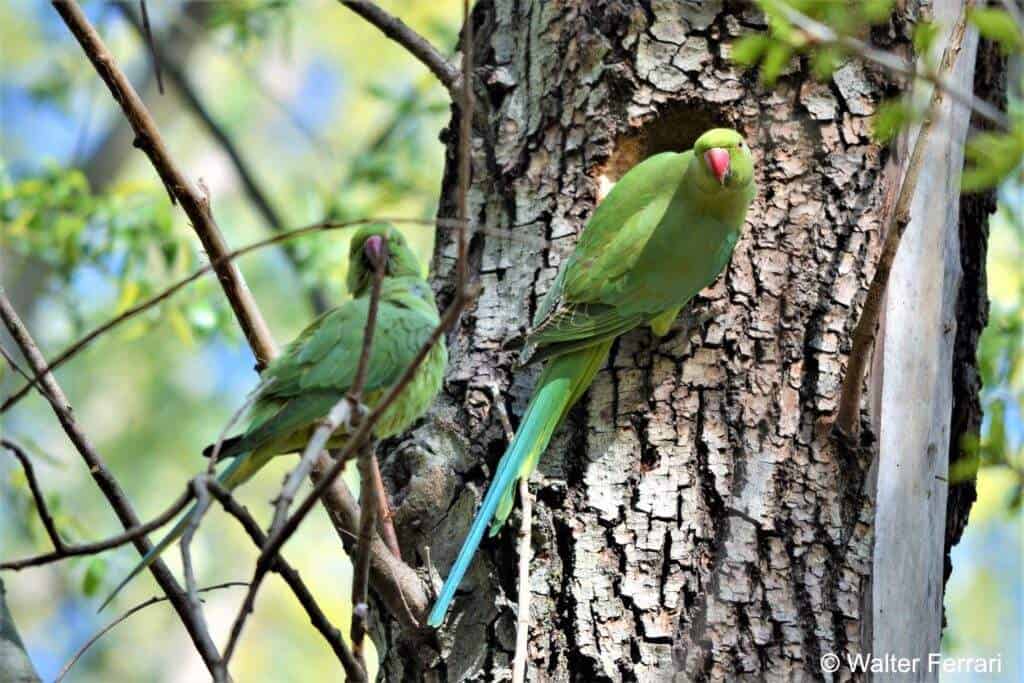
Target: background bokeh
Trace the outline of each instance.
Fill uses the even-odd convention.
[[[419,63],[333,0],[215,2],[202,23],[184,26],[198,37],[183,66],[209,113],[233,140],[286,226],[374,215],[433,216],[444,162],[439,135],[448,118],[447,95]],[[92,188],[78,169],[89,169],[120,112],[47,1],[16,0],[0,3],[0,257],[3,285],[11,292],[46,354],[52,356],[81,333],[203,263],[193,235],[142,154],[132,152]],[[206,279],[153,312],[101,339],[58,373],[83,425],[145,519],[163,509],[202,466],[198,451],[216,436],[256,382],[253,360],[214,282]],[[946,604],[945,652],[957,656],[1002,655],[1005,681],[1022,679],[1022,529],[1019,470],[997,465],[979,471],[979,497],[963,540],[955,550]],[[104,614],[95,614],[99,602],[136,559],[133,549],[5,575],[12,610],[40,674],[49,680],[86,639],[111,618],[159,591],[148,574],[135,581]],[[1008,187],[992,230],[989,273],[993,310],[981,351],[987,413],[980,446],[1020,462],[1024,442],[1024,286],[1020,192]],[[291,338],[312,316],[309,293],[318,289],[332,303],[341,297],[347,234],[339,232],[304,238],[289,255],[275,247],[244,257],[240,263],[278,341]],[[4,433],[29,446],[61,527],[71,540],[99,539],[120,529],[43,400],[32,395],[2,420]],[[69,681],[202,681],[206,673],[170,607],[151,606],[104,637],[75,667]],[[335,677],[336,661],[283,584],[272,576],[261,593],[233,669],[239,681],[316,680]],[[269,235],[269,228],[250,203],[228,157],[169,83],[166,94],[147,97],[174,157],[209,189],[216,217],[230,244],[236,247]],[[347,623],[350,568],[324,515],[313,514],[285,549],[337,625]],[[256,554],[236,526],[215,510],[207,519],[194,549],[201,584],[248,579]],[[14,558],[47,548],[18,467],[0,458],[0,556]],[[115,6],[99,0],[82,4],[136,84],[151,78],[152,65],[144,44]],[[453,49],[461,16],[461,2],[380,2],[445,50]],[[239,495],[262,523],[287,464],[277,462]],[[227,588],[204,596],[215,639],[223,643],[242,591]],[[182,2],[149,0],[155,34],[183,16]],[[429,228],[404,228],[426,263],[434,236]],[[9,376],[0,378],[4,395],[21,383]]]

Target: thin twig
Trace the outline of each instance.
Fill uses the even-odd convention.
[[[365,670],[366,664],[363,650],[369,609],[368,590],[370,571],[370,561],[372,542],[375,536],[376,518],[378,510],[377,489],[373,484],[372,461],[375,455],[375,446],[372,441],[365,444],[359,457],[361,518],[353,568],[352,593],[352,614],[350,631],[353,653]]]
[[[186,595],[190,605],[194,611],[199,611],[201,608],[191,554],[191,545],[202,518],[210,505],[211,500],[206,482],[207,475],[201,475],[189,485],[188,489],[196,499],[195,509],[189,513],[188,522],[179,543],[185,582]],[[215,675],[215,679],[226,677]]]
[[[459,71],[431,44],[397,17],[390,14],[374,3],[367,0],[340,0],[342,4],[361,16],[391,39],[402,46],[429,69],[448,90],[453,100],[458,101],[462,82]]]
[[[306,612],[312,624],[326,639],[341,663],[349,680],[355,683],[366,680],[364,673],[345,644],[340,631],[330,623],[297,571],[278,553],[271,568],[276,573],[286,582]],[[267,537],[247,509],[236,501],[226,489],[214,480],[208,480],[207,484],[210,494],[238,521],[257,547],[261,548],[266,545]]]
[[[154,37],[151,29],[146,0],[139,0],[140,10],[142,21],[143,32],[150,51],[153,62],[154,73],[158,87],[158,91],[162,96],[164,93],[164,88],[161,71],[161,59],[159,58]]]
[[[264,381],[259,382],[242,404],[231,417],[219,434],[210,452],[207,474],[213,475],[219,460],[222,448],[228,434],[260,397],[262,392],[274,383],[276,379],[272,377]]]
[[[951,99],[965,105],[980,116],[1004,130],[1010,131],[1011,127],[1010,121],[1005,114],[987,102],[959,88],[951,82],[948,72],[941,67],[934,71],[918,69],[913,63],[906,61],[894,54],[874,47],[851,36],[839,35],[830,27],[804,14],[783,0],[771,4],[781,11],[785,19],[802,30],[808,42],[818,45],[826,44],[839,46],[890,71],[910,78],[923,80],[932,84],[949,95]],[[965,9],[974,5],[972,0],[965,4]]]
[[[512,671],[512,683],[523,683],[526,679],[530,617],[530,599],[531,595],[529,571],[531,556],[532,499],[529,489],[529,481],[527,477],[522,477],[518,484],[521,509],[521,523],[518,539],[519,558],[518,563],[518,594],[516,642]]]
[[[201,99],[197,90],[181,66],[154,50],[154,58],[167,72],[186,105],[193,111],[213,138],[229,158],[241,182],[243,190],[258,213],[273,232],[283,232],[287,225],[274,207],[267,192],[260,186],[253,171],[225,127],[217,121]],[[151,37],[143,15],[141,22],[138,15],[122,4],[122,13],[126,19],[142,37]],[[313,308],[318,314],[327,309],[326,294],[318,287],[314,287],[310,293]],[[298,268],[298,256],[291,244],[284,244],[286,255],[293,266]]]
[[[169,600],[167,596],[160,596],[151,598],[133,607],[109,623],[88,639],[75,653],[72,657],[64,666],[55,678],[55,683],[60,683],[66,676],[70,670],[92,645],[118,625],[136,613],[152,605]],[[248,585],[244,582],[232,581],[200,588],[197,592],[202,593],[232,587],[243,587]]]
[[[67,547],[60,535],[40,487],[31,461],[25,452],[20,446],[9,440],[1,439],[0,445],[14,456],[20,463],[24,472],[31,494],[35,502],[40,519],[54,548],[59,552],[63,552]],[[0,565],[0,569],[8,568],[5,564]]]
[[[59,354],[43,368],[44,372],[51,372],[66,362],[98,337],[131,318],[163,302],[185,287],[216,268],[218,264],[283,241],[294,239],[317,232],[338,230],[371,223],[386,223],[412,225],[435,226],[442,228],[456,228],[460,223],[454,219],[422,219],[399,217],[380,217],[376,218],[364,218],[348,221],[324,221],[301,227],[263,239],[241,248],[231,251],[172,284],[160,292],[128,309],[84,335]],[[519,235],[506,230],[475,227],[470,232],[489,235],[542,247],[550,246],[548,241]],[[42,373],[36,373],[30,382],[16,391],[0,405],[0,414],[4,413],[24,397],[31,389],[33,384],[39,381]]]
[[[393,555],[381,538],[375,537],[371,549],[371,582],[375,591],[395,619],[404,628],[415,629],[421,626],[420,618],[428,606],[428,598],[423,581],[413,568]],[[359,506],[344,479],[339,477],[326,490],[323,496],[323,503],[329,513],[333,525],[347,551],[352,557],[358,536],[361,516]],[[316,463],[312,475],[315,484],[320,484],[336,461],[323,453]]]
[[[895,207],[888,217],[884,231],[885,239],[859,320],[854,331],[852,345],[839,398],[835,429],[844,437],[853,438],[860,432],[860,406],[865,374],[882,309],[889,278],[901,239],[910,220],[910,210],[930,140],[937,122],[941,117],[941,107],[948,91],[941,87],[935,87],[928,107],[915,141],[900,188]],[[960,17],[952,29],[937,72],[944,80],[951,74],[962,48],[967,29],[967,13],[974,3],[968,0]]]
[[[527,669],[530,605],[530,596],[529,569],[531,557],[532,498],[529,491],[528,478],[519,479],[518,490],[521,506],[521,522],[518,537],[518,607],[515,651],[513,660],[512,673],[513,683],[523,683]],[[507,440],[511,442],[515,436],[500,388],[496,383],[491,385],[494,408],[497,414]]]
[[[173,202],[179,203],[186,214],[215,267],[226,296],[230,303],[256,357],[258,366],[262,367],[276,355],[276,347],[265,322],[237,266],[229,259],[222,259],[229,251],[211,212],[208,199],[201,194],[172,160],[152,116],[86,16],[74,0],[52,0],[53,5],[75,37],[129,120],[136,135],[135,143],[147,156],[164,183]]]
[[[376,490],[378,530],[384,542],[395,557],[401,561],[402,557],[393,520],[393,515],[388,498],[388,493],[382,477],[378,458],[375,452],[371,457],[371,484]]]
[[[468,275],[467,243],[468,199],[472,169],[471,158],[473,102],[472,84],[473,56],[473,25],[469,7],[469,0],[463,0],[462,80],[467,86],[462,88],[460,106],[459,147],[457,214],[460,225],[457,234],[456,288],[460,291],[464,291],[467,283]]]
[[[159,528],[175,518],[193,497],[187,490],[163,512],[151,521],[104,540],[90,543],[68,545],[60,536],[51,513],[40,488],[31,461],[21,447],[8,439],[1,439],[0,445],[14,455],[21,463],[41,521],[55,550],[51,552],[17,560],[8,561],[0,563],[0,570],[10,570],[17,571],[25,568],[47,564],[73,557],[96,554],[126,544]]]
[[[9,301],[4,290],[0,286],[0,317],[31,368],[39,376],[40,390],[50,402],[65,432],[81,456],[90,474],[127,532],[142,525],[125,494],[73,416],[70,404],[53,375],[44,371],[46,362],[31,336]],[[148,568],[172,603],[204,662],[212,675],[220,657],[202,618],[191,610],[179,585],[163,562],[157,558]],[[131,541],[141,555],[148,553],[153,547],[143,534]]]

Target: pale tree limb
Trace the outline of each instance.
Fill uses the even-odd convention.
[[[276,348],[267,326],[237,266],[230,260],[222,259],[229,251],[211,212],[209,198],[203,196],[172,160],[154,121],[146,107],[88,19],[74,0],[53,0],[53,5],[82,47],[84,52],[119,104],[136,134],[135,145],[145,153],[161,178],[173,202],[179,203],[190,220],[195,231],[211,260],[227,297],[256,357],[258,367],[263,368],[276,354]]]
[[[167,595],[153,597],[131,608],[98,631],[85,642],[62,668],[54,680],[54,683],[59,683],[64,680],[72,667],[78,662],[88,649],[104,636],[125,620],[148,607],[168,600]],[[244,582],[233,581],[204,587],[198,589],[198,594],[226,588],[247,586]]]
[[[852,346],[839,397],[838,407],[834,428],[843,436],[853,439],[860,431],[860,410],[864,379],[884,302],[886,289],[901,239],[910,220],[910,211],[927,148],[939,119],[942,104],[948,91],[942,87],[934,87],[929,104],[915,141],[894,207],[888,214],[884,230],[884,242],[862,310],[853,334]],[[973,0],[968,0],[958,21],[953,27],[936,73],[945,81],[951,72],[962,49],[967,30],[967,13],[974,4]]]
[[[90,474],[127,532],[142,524],[125,494],[73,416],[70,404],[52,373],[40,373],[45,367],[45,360],[28,331],[9,302],[4,290],[0,287],[0,317],[34,373],[40,374],[41,391],[49,400],[65,432],[83,459]],[[208,669],[214,673],[219,655],[202,618],[190,609],[183,591],[164,563],[158,559],[150,565],[149,570],[174,607]],[[139,536],[131,541],[142,556],[153,548],[145,536]]]
[[[521,521],[518,536],[518,574],[516,643],[512,667],[512,683],[524,683],[527,669],[530,614],[529,608],[531,593],[530,589],[529,570],[531,558],[532,498],[529,490],[528,479],[524,477],[519,479],[518,490],[521,506]],[[503,429],[507,441],[511,442],[515,436],[501,392],[496,383],[491,388],[493,399],[493,405]]]
[[[31,461],[23,449],[17,444],[7,439],[0,439],[0,445],[14,456],[21,464],[38,514],[50,541],[54,547],[54,551],[22,559],[0,562],[0,570],[12,570],[16,571],[26,568],[56,562],[73,557],[96,554],[129,543],[163,526],[176,517],[192,499],[192,494],[187,490],[163,512],[147,523],[134,527],[128,531],[101,541],[81,544],[67,544],[60,535],[40,487]]]
[[[529,489],[529,481],[527,477],[522,477],[518,484],[521,509],[521,524],[518,536],[518,580],[516,644],[512,670],[512,683],[523,683],[526,679],[530,617],[530,575],[531,547],[530,543],[532,520],[532,499]]]
[[[455,102],[459,100],[463,79],[458,70],[431,44],[397,17],[390,14],[369,0],[339,0],[342,4],[366,20],[380,30],[386,36],[403,47],[430,70],[448,91]]]
[[[473,27],[468,0],[463,0],[462,70],[464,83],[469,84],[461,89],[460,112],[458,176],[457,217],[461,223],[457,235],[456,287],[460,292],[465,289],[468,279],[468,263],[467,252],[468,248],[466,224],[468,220],[468,196],[472,172],[471,157],[473,105],[474,101],[471,84],[471,76],[473,69]]]

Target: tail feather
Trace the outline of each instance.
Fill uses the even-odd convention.
[[[491,530],[495,534],[511,510],[515,482],[522,476],[528,477],[569,408],[587,388],[606,357],[611,342],[595,345],[579,351],[552,359],[544,369],[519,428],[501,461],[473,523],[428,618],[428,624],[433,627],[440,626],[457,589],[470,565],[485,531],[498,513]]]
[[[152,549],[143,556],[139,562],[102,603],[98,611],[102,611],[120,592],[129,582],[154,563],[158,557],[183,535],[191,519],[197,511],[197,506],[192,506],[179,520],[167,535],[162,538]],[[258,450],[251,453],[238,456],[218,477],[218,482],[228,490],[232,490],[246,481],[272,457],[272,453]]]

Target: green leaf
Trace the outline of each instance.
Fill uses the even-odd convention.
[[[911,118],[912,113],[909,104],[902,98],[884,101],[880,104],[872,120],[872,132],[875,139],[881,143],[888,143],[895,137]]]
[[[823,47],[812,52],[811,57],[811,67],[814,77],[820,81],[827,81],[839,67],[842,62],[842,53],[837,47]]]
[[[869,23],[876,24],[882,23],[888,20],[893,10],[894,0],[864,0],[861,4],[861,10],[864,17]]]
[[[994,8],[973,8],[969,14],[970,20],[978,29],[982,36],[999,44],[1004,52],[1008,54],[1015,51],[1019,51],[1024,44],[1024,37],[1021,33],[1021,29],[1006,11]]]
[[[794,52],[793,48],[788,45],[780,43],[775,43],[768,50],[761,64],[760,71],[760,77],[762,82],[766,85],[771,86],[775,83],[788,63]]]
[[[744,36],[734,43],[732,47],[731,54],[732,59],[738,63],[749,66],[755,65],[761,58],[764,53],[772,43],[771,39],[767,34],[751,34]]]
[[[939,26],[935,22],[924,21],[919,23],[914,27],[913,36],[913,44],[916,54],[921,55],[929,55],[939,31]]]
[[[968,192],[984,190],[995,186],[1008,177],[1018,168],[1024,155],[1024,146],[1018,133],[982,133],[974,135],[968,140],[965,152],[965,169],[963,173],[961,184],[963,190]]]
[[[96,556],[91,559],[83,576],[82,583],[82,591],[86,596],[91,597],[95,595],[103,585],[107,570],[108,565],[106,560],[102,557]]]

